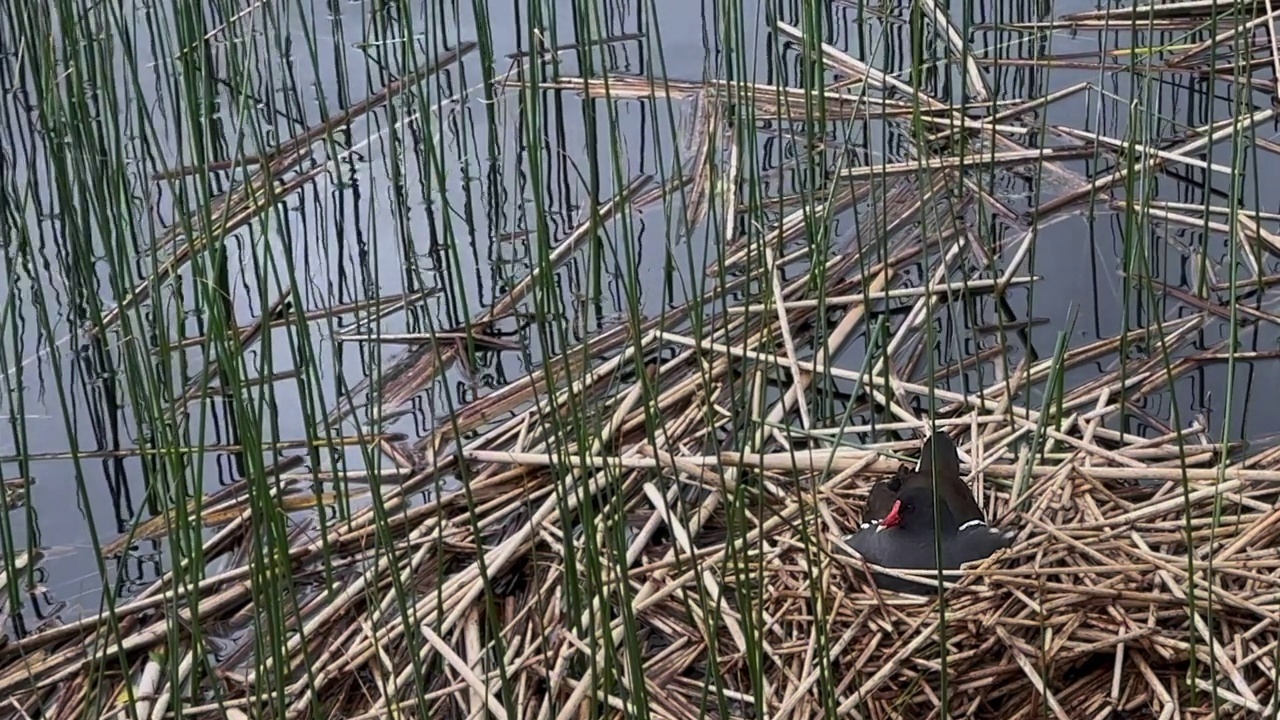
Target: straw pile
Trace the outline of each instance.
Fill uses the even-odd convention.
[[[178,693],[187,698],[184,716],[258,715],[280,717],[561,718],[634,715],[640,702],[657,718],[940,717],[1059,718],[1252,716],[1273,711],[1280,636],[1278,450],[1246,451],[1211,440],[1202,418],[1167,428],[1143,406],[1186,374],[1226,359],[1226,345],[1196,348],[1227,310],[1216,298],[1187,298],[1145,327],[1043,360],[1027,359],[968,393],[947,389],[953,379],[980,366],[999,368],[1014,322],[992,333],[998,341],[949,366],[932,362],[942,310],[1034,281],[1016,273],[1036,237],[1029,216],[1044,219],[1108,184],[1078,177],[1046,157],[1044,173],[1069,190],[1025,214],[1004,208],[973,175],[1029,160],[995,125],[924,98],[930,116],[975,127],[993,145],[960,174],[949,157],[914,161],[898,181],[856,172],[820,203],[797,201],[751,250],[731,229],[706,302],[595,335],[528,376],[461,408],[419,443],[384,434],[373,438],[404,482],[382,492],[382,503],[321,534],[302,520],[288,537],[291,553],[267,568],[254,563],[252,521],[238,501],[210,502],[205,521],[220,527],[204,554],[223,569],[196,587],[174,587],[171,575],[115,611],[11,641],[0,649],[0,692],[13,710],[123,708],[129,688],[145,716],[162,718]],[[993,523],[1022,529],[1015,547],[990,559],[938,601],[878,593],[839,545],[856,524],[870,485],[914,455],[928,426],[956,428],[974,488]],[[750,102],[761,116],[787,117],[786,91],[723,86],[694,89],[700,138],[690,153],[698,170],[662,188],[639,178],[556,249],[559,262],[599,227],[669,197],[684,185],[691,222],[713,211],[736,219],[739,199],[723,192],[742,157],[724,123],[731,105]],[[410,352],[370,390],[375,418],[400,408],[462,353],[433,344]],[[832,93],[831,106],[891,120],[922,96],[828,48],[827,62],[884,96]],[[815,262],[804,240],[806,216],[827,218],[849,208],[858,213],[862,239]],[[981,206],[1019,232],[993,264],[972,230]],[[258,606],[252,587],[268,580],[288,583],[293,602],[283,609]],[[476,322],[476,331],[528,299],[534,279],[512,289]],[[1147,439],[1113,429],[1121,413],[1162,431]],[[285,489],[338,475],[318,471],[279,474]],[[198,671],[215,637],[235,640],[215,654],[216,676]],[[188,674],[175,684],[161,669],[175,650]],[[1271,234],[1235,208],[1249,243]],[[281,649],[255,672],[254,647]],[[1162,168],[1173,152],[1145,156],[1146,170]],[[1238,127],[1263,121],[1270,109],[1234,119]],[[929,275],[912,284],[904,271],[923,263]],[[827,277],[821,298],[808,280],[818,271]],[[339,423],[355,410],[345,403],[329,419]],[[1106,150],[1101,138],[1068,150]],[[999,121],[1008,122],[1040,103],[1026,103]],[[561,83],[590,94],[594,80]],[[729,147],[722,165],[709,148]]]

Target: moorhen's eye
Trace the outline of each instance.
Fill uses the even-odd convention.
[[[905,508],[908,511],[914,511],[915,507],[913,503],[908,503]]]

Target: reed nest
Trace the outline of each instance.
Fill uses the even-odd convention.
[[[633,319],[549,355],[540,369],[451,412],[418,442],[367,425],[361,438],[388,460],[355,516],[323,526],[305,509],[313,484],[362,477],[355,470],[274,468],[288,555],[260,555],[261,528],[278,520],[249,513],[241,486],[205,498],[200,521],[218,529],[202,549],[210,571],[195,585],[166,576],[105,613],[48,627],[0,645],[0,713],[69,715],[100,707],[103,717],[163,717],[180,694],[184,716],[522,718],[630,717],[643,705],[656,718],[1030,718],[1251,717],[1274,712],[1280,634],[1279,451],[1214,441],[1202,416],[1171,426],[1146,408],[1182,377],[1242,354],[1203,340],[1230,318],[1241,334],[1278,319],[1263,311],[1169,290],[1163,313],[1117,337],[1003,365],[1009,340],[1030,322],[1014,320],[992,332],[993,342],[949,364],[934,362],[946,312],[1037,281],[1018,272],[1045,223],[1124,178],[1118,173],[1087,181],[1039,150],[1035,169],[1063,192],[1022,214],[1006,207],[973,179],[1032,161],[991,118],[971,118],[824,47],[828,65],[876,91],[853,99],[832,91],[831,106],[889,122],[916,106],[992,144],[959,167],[947,156],[851,171],[822,199],[786,198],[776,223],[741,234],[733,231],[744,201],[719,182],[739,171],[743,152],[727,129],[730,109],[751,103],[760,118],[787,119],[789,89],[612,82],[615,97],[685,94],[691,108],[693,167],[662,186],[639,177],[555,248],[553,266],[611,223],[681,194],[691,226],[713,212],[730,220],[706,296],[659,316]],[[915,456],[921,436],[940,429],[956,436],[976,495],[993,524],[1021,529],[1016,544],[979,565],[938,600],[877,592],[863,564],[843,550],[872,484]],[[356,388],[328,417],[332,427],[356,416],[355,397],[371,398],[367,417],[388,419],[481,341],[490,323],[528,302],[537,277],[513,285],[464,333],[422,339],[375,382]],[[856,212],[859,240],[814,258],[807,223]],[[1261,214],[1230,209],[1241,217],[1239,240],[1257,251],[1275,251]],[[993,218],[1009,233],[995,253],[975,239],[974,227]],[[146,522],[106,550],[112,556],[139,538],[162,534],[168,515]],[[268,581],[287,586],[288,604],[266,608],[255,589]],[[1185,160],[1176,148],[1138,161],[1143,173]],[[1151,206],[1164,222],[1208,222],[1185,208]],[[1070,153],[1108,153],[1106,141],[1078,135]],[[563,91],[595,93],[595,79],[561,79]],[[1272,117],[1267,109],[1232,119],[1238,129]],[[1003,369],[974,388],[972,371],[981,365]],[[999,119],[1007,123],[1042,104],[1028,100]]]

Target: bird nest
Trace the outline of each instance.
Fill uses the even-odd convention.
[[[786,530],[765,538],[776,550],[763,565],[774,591],[766,593],[763,614],[780,620],[779,635],[797,638],[824,636],[841,711],[863,708],[863,717],[937,717],[944,701],[954,717],[1145,717],[1250,716],[1273,711],[1277,644],[1277,519],[1272,472],[1227,470],[1224,478],[1178,479],[1166,467],[1131,473],[1088,465],[1089,447],[1075,440],[1065,453],[1049,453],[1036,464],[999,466],[1000,475],[1040,478],[1023,486],[1013,511],[1010,489],[988,486],[983,494],[988,514],[1022,528],[1017,545],[977,566],[939,601],[878,592],[857,561],[828,562],[816,576],[807,572],[806,559],[819,552],[838,559],[832,547],[855,520],[868,486],[866,474],[849,472],[813,482],[815,501],[806,508],[826,527],[808,547]],[[1117,458],[1177,459],[1177,447],[1138,443],[1114,450]],[[843,452],[834,464],[857,467],[859,457]]]
[[[511,621],[531,607],[554,608],[569,584],[588,597],[611,595],[616,645],[586,636],[559,639],[556,657],[594,652],[598,663],[634,647],[640,667],[624,674],[645,684],[645,701],[662,717],[813,717],[834,708],[840,717],[1255,717],[1274,708],[1278,592],[1274,471],[1256,469],[1175,468],[1168,462],[1204,449],[1131,439],[1102,446],[1066,434],[1025,463],[987,462],[976,480],[987,515],[1022,529],[1016,546],[974,566],[939,599],[880,592],[870,580],[868,568],[839,547],[857,523],[871,483],[898,463],[872,450],[684,457],[641,452],[630,463],[596,458],[599,467],[631,465],[632,491],[623,502],[632,524],[627,543],[612,547],[605,532],[590,548],[582,532],[575,542],[579,553],[604,553],[610,568],[631,562],[624,585],[609,571],[599,578],[566,570],[564,546],[550,539],[533,554],[543,559],[511,600]],[[592,684],[596,698],[632,713],[635,690],[612,697]],[[519,636],[540,637],[547,627],[528,617]],[[571,699],[586,677],[563,682],[561,699]],[[556,689],[539,683],[540,670],[529,670],[539,698]],[[556,633],[569,633],[570,619],[553,612]],[[968,447],[971,457],[985,455],[980,444]],[[679,492],[679,475],[696,491]],[[728,479],[741,473],[741,487]]]

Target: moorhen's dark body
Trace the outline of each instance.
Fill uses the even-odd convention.
[[[860,530],[848,539],[848,544],[869,562],[886,567],[915,570],[956,570],[964,563],[982,559],[1011,544],[1016,531],[1001,531],[987,526],[977,502],[960,475],[958,451],[949,436],[936,432],[924,444],[918,469],[912,471],[903,466],[894,478],[877,484],[872,489]],[[924,584],[873,572],[874,582],[882,589],[917,594],[937,593],[937,584]],[[935,474],[939,499],[937,525],[935,526]],[[941,564],[938,559],[935,537],[941,532]],[[944,580],[957,582],[959,575],[945,572]]]

